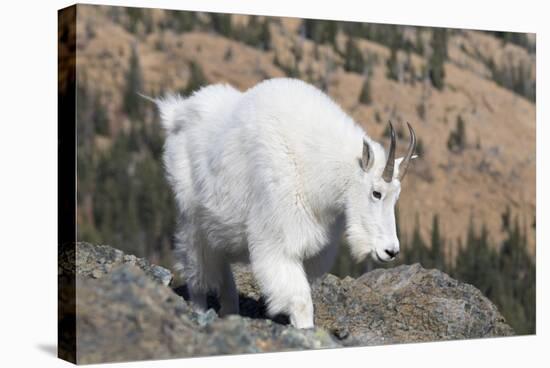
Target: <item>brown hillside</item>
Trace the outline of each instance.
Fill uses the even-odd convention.
[[[347,38],[342,33],[338,37],[339,52],[330,45],[317,45],[299,35],[300,19],[284,19],[270,24],[272,46],[268,52],[225,37],[213,32],[196,31],[179,34],[170,30],[132,34],[114,20],[106,7],[78,6],[77,51],[78,81],[86,82],[90,89],[100,92],[110,117],[112,134],[128,127],[129,121],[122,112],[122,95],[132,47],[137,48],[144,81],[144,92],[152,95],[184,89],[189,81],[191,61],[199,65],[209,83],[227,82],[244,91],[263,79],[284,76],[292,68],[296,68],[300,78],[319,84],[325,83],[329,94],[372,136],[382,141],[388,119],[402,127],[407,120],[413,125],[425,151],[414,163],[404,183],[399,208],[402,231],[410,235],[417,215],[425,239],[429,239],[432,216],[439,213],[442,232],[455,246],[459,237],[464,237],[471,215],[477,226],[486,223],[493,240],[502,241],[501,216],[508,205],[528,231],[529,244],[534,253],[535,179],[535,103],[493,82],[487,60],[492,59],[497,66],[503,63],[527,63],[533,79],[535,71],[534,56],[519,46],[503,43],[491,35],[476,31],[457,31],[450,34],[448,44],[449,61],[445,65],[445,88],[441,91],[433,88],[427,80],[408,81],[406,74],[400,82],[386,78],[386,63],[391,53],[387,47],[364,39],[357,40],[357,44],[365,58],[372,60],[371,93],[372,103],[366,106],[358,101],[365,78],[364,74],[344,72],[342,54]],[[448,137],[454,129],[459,115],[464,120],[467,144],[462,152],[451,152],[447,146]],[[410,61],[419,76],[427,58],[411,53]],[[162,10],[154,10],[153,25],[162,22],[165,14]],[[237,16],[232,18],[235,24],[247,24],[247,16]],[[407,134],[397,145],[403,150],[407,147]],[[401,50],[398,55],[400,61],[409,57]],[[109,144],[99,140],[103,148]]]

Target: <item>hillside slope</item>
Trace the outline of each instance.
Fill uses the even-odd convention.
[[[447,49],[448,57],[444,65],[445,85],[441,90],[433,87],[422,71],[427,65],[428,53],[397,51],[398,80],[388,78],[387,65],[393,54],[388,46],[356,36],[356,46],[368,66],[364,72],[349,71],[344,65],[348,37],[340,31],[334,44],[315,42],[303,36],[298,19],[276,18],[268,24],[270,47],[255,47],[213,31],[198,29],[180,32],[168,25],[169,11],[151,10],[150,17],[130,29],[132,21],[127,14],[116,14],[108,7],[78,6],[77,50],[78,80],[99,96],[109,116],[109,134],[96,137],[94,143],[98,149],[108,149],[111,139],[120,132],[129,130],[132,122],[123,111],[123,93],[133,48],[138,55],[143,78],[143,92],[154,96],[169,91],[185,91],[199,70],[206,83],[228,82],[243,91],[266,78],[293,75],[322,87],[373,137],[388,142],[384,134],[388,119],[402,127],[407,120],[414,126],[422,146],[419,159],[414,162],[404,184],[399,205],[400,222],[403,235],[411,234],[417,218],[423,237],[429,238],[432,215],[439,214],[442,233],[448,241],[448,252],[455,255],[459,238],[464,236],[471,220],[479,227],[485,223],[496,245],[503,237],[501,213],[508,207],[526,230],[531,252],[535,246],[535,105],[533,101],[515,93],[494,80],[492,70],[508,63],[528,64],[527,75],[534,80],[534,55],[525,48],[511,43],[504,44],[494,36],[484,32],[456,30],[448,36]],[[459,118],[463,121],[466,140],[461,150],[448,149],[448,139],[457,126]],[[426,38],[425,47],[429,48],[430,29],[409,28],[402,32],[409,38]],[[253,17],[232,16],[233,27],[246,27]],[[369,102],[361,103],[361,95],[366,78],[369,84]],[[398,150],[405,150],[408,138],[405,134],[398,143]]]

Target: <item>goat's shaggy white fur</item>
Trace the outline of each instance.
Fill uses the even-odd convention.
[[[254,274],[267,300],[269,314],[287,313],[293,325],[302,328],[313,327],[313,310],[309,281],[330,270],[342,234],[345,229],[352,254],[359,260],[369,254],[381,261],[389,260],[386,250],[399,251],[399,242],[396,235],[394,209],[400,190],[396,164],[393,182],[387,184],[381,177],[387,159],[383,147],[366,136],[363,130],[328,97],[315,87],[295,79],[271,79],[263,82],[243,93],[227,85],[212,85],[201,89],[188,98],[172,96],[157,100],[167,137],[165,143],[164,162],[169,182],[174,191],[179,213],[176,241],[176,254],[183,267],[184,277],[187,281],[192,301],[202,307],[206,306],[206,292],[213,289],[219,292],[222,315],[238,312],[238,296],[230,267],[233,262],[250,262]],[[361,166],[363,137],[371,147],[374,161],[366,171]],[[373,190],[381,193],[381,199],[373,197]]]

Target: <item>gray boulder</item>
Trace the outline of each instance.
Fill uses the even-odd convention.
[[[86,243],[78,243],[76,249],[76,309],[77,363],[82,364],[122,361],[217,355],[298,350],[340,347],[337,339],[323,329],[301,330],[280,324],[268,319],[255,319],[239,316],[232,316],[220,319],[212,308],[203,313],[194,310],[185,300],[166,285],[165,269],[149,264],[143,260],[128,257],[118,250],[107,246],[96,246]]]
[[[378,269],[367,273],[356,279],[349,278],[339,279],[332,275],[326,275],[313,289],[316,325],[323,327],[353,344],[370,345],[464,339],[513,335],[513,330],[507,325],[495,306],[475,287],[455,280],[438,270],[426,270],[418,264],[410,266],[405,265],[386,270]]]
[[[255,281],[246,267],[235,267],[234,271],[240,295],[241,316],[218,317],[213,308],[203,312],[196,311],[181,295],[185,295],[185,288],[173,289],[167,286],[172,278],[170,271],[110,247],[79,243],[76,248],[77,363],[93,363],[135,360],[312,349],[500,336],[508,336],[514,334],[493,304],[473,286],[456,281],[440,271],[423,269],[420,265],[402,266],[387,270],[375,270],[356,279],[348,278],[340,279],[332,275],[326,275],[312,286],[314,304],[316,329],[299,330],[289,326],[285,315],[270,320],[265,314],[265,304]],[[217,308],[216,299],[210,297],[210,306]]]
[[[356,279],[348,277],[341,279],[329,273],[312,285],[312,294],[315,312],[315,325],[324,328],[338,338],[340,343],[347,346],[419,342],[503,336],[514,335],[512,328],[508,326],[494,304],[473,286],[453,279],[439,270],[426,270],[419,264],[401,266],[390,269],[377,269],[367,273]],[[241,296],[259,299],[261,294],[253,277],[246,267],[233,267],[233,269]],[[244,309],[242,313],[260,315],[265,310],[261,306],[252,311]]]

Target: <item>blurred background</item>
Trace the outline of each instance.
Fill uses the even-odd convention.
[[[409,144],[404,124],[408,120],[417,131],[419,157],[410,167],[396,211],[402,251],[397,261],[384,267],[420,262],[425,268],[437,268],[462,281],[475,285],[497,305],[517,334],[535,334],[535,135],[536,43],[535,34],[417,27],[349,22],[116,7],[79,5],[77,11],[77,212],[78,240],[110,245],[173,269],[171,253],[175,215],[172,194],[165,180],[161,159],[163,136],[154,106],[136,95],[136,90],[155,97],[171,91],[186,95],[204,85],[226,81],[242,91],[267,78],[287,76],[304,80],[323,89],[374,138],[388,145],[388,119],[398,127],[398,154]],[[355,264],[344,246],[332,272],[339,276],[357,276],[380,265],[370,261]]]

